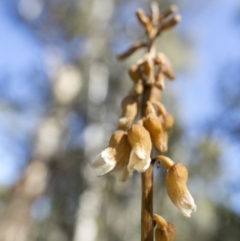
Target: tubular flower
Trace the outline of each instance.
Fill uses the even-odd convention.
[[[128,131],[128,140],[132,148],[128,165],[128,170],[129,172],[133,172],[135,168],[138,172],[145,172],[148,168],[151,162],[151,158],[150,157],[152,146],[151,139],[149,133],[142,125],[138,124],[134,124]]]
[[[162,160],[165,165],[167,169],[166,180],[166,186],[168,194],[171,200],[179,210],[185,217],[190,217],[192,212],[195,212],[197,208],[194,202],[194,200],[189,191],[186,185],[188,177],[188,172],[186,168],[183,164],[179,163],[175,163],[170,159],[168,157],[162,156],[158,156],[158,158]]]
[[[163,132],[164,132],[162,125],[159,118],[155,115],[153,114],[149,114],[144,120],[144,127],[148,130],[153,141],[153,143],[155,147],[158,151],[163,152],[165,149],[165,141],[164,137],[165,137]]]
[[[155,241],[174,241],[176,236],[176,231],[174,225],[172,223],[168,222],[160,216],[155,214],[154,217],[155,223],[156,221],[155,237]]]
[[[168,148],[168,132],[172,127],[174,123],[174,119],[172,115],[168,113],[167,113],[163,115],[158,116],[160,117],[159,118],[163,128],[162,137],[162,152],[166,152]]]
[[[91,166],[95,171],[97,175],[97,176],[101,176],[109,172],[115,168],[115,167],[119,167],[122,168],[123,174],[122,172],[120,180],[125,181],[129,175],[129,174],[124,172],[124,166],[127,166],[131,150],[131,146],[128,142],[127,135],[127,133],[121,130],[116,130],[112,135],[109,142],[109,146],[101,152],[91,164]]]
[[[123,130],[127,130],[132,124],[137,114],[138,110],[138,100],[136,95],[127,95],[123,100],[121,105],[122,107],[122,116],[119,120],[118,124],[118,128]]]
[[[147,101],[146,103],[145,112],[145,116],[148,116],[150,114],[155,114],[156,116],[156,112],[154,108],[154,107],[150,101]]]

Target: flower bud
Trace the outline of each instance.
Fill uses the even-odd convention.
[[[156,157],[161,159],[165,165],[167,169],[166,180],[166,186],[169,197],[179,210],[185,217],[190,217],[192,212],[196,212],[196,206],[194,202],[194,200],[189,191],[186,185],[188,177],[188,172],[186,168],[183,164],[179,163],[174,163],[170,158],[163,156]]]
[[[132,148],[128,165],[128,168],[129,172],[133,172],[135,168],[138,172],[145,172],[148,168],[151,162],[151,158],[150,158],[152,146],[151,139],[149,133],[143,126],[138,124],[134,124],[128,131],[128,140]]]
[[[131,126],[137,114],[138,110],[138,100],[136,95],[127,95],[123,100],[121,104],[122,110],[122,117],[119,119],[118,126],[119,129],[126,130]]]
[[[134,85],[131,91],[130,90],[130,95],[141,95],[143,92],[144,87],[143,85],[143,81],[142,79],[138,79],[138,80]]]
[[[175,77],[175,75],[172,69],[172,67],[170,62],[168,58],[162,53],[157,53],[156,58],[155,56],[155,60],[161,67],[161,69],[164,75],[169,79],[174,79]]]
[[[172,223],[168,222],[160,216],[155,214],[154,217],[155,223],[156,221],[155,237],[155,241],[174,241],[176,237],[176,231],[174,225]]]
[[[163,128],[162,140],[163,142],[162,141],[163,148],[163,152],[166,152],[168,148],[168,132],[172,127],[174,123],[174,119],[172,115],[168,113],[165,114],[159,117],[161,123]]]
[[[139,65],[137,64],[132,65],[129,69],[129,73],[128,71],[130,77],[133,81],[135,83],[140,79],[141,79],[139,68]]]
[[[156,149],[160,152],[161,152],[165,151],[166,147],[165,146],[165,137],[163,132],[164,132],[162,125],[159,118],[155,115],[153,114],[149,114],[144,120],[144,126],[149,132],[152,139],[154,145]]]
[[[154,66],[154,62],[152,56],[152,54],[150,53],[146,53],[144,59],[143,66],[142,64],[143,68],[143,72],[145,76],[146,80],[145,80],[147,85],[151,85],[154,84],[155,80]]]
[[[148,33],[152,30],[152,24],[150,19],[145,13],[142,9],[138,9],[136,13],[136,15],[140,23],[141,23]]]
[[[163,115],[163,121],[162,125],[163,123],[163,128],[167,131],[171,129],[174,123],[174,119],[172,115],[169,113],[165,113],[167,114]]]
[[[145,116],[147,116],[151,114],[155,114],[156,116],[156,112],[154,107],[150,101],[147,101],[146,103],[145,112]]]
[[[163,68],[159,65],[156,75],[156,79],[155,86],[161,90],[165,89],[165,85],[164,76],[162,69]]]
[[[122,167],[127,166],[128,163],[131,150],[131,147],[128,141],[127,134],[127,133],[121,130],[116,130],[112,135],[109,142],[109,146],[98,155],[95,160],[91,163],[91,167],[96,171],[97,176],[101,176],[109,172],[115,168],[116,167]]]
[[[157,88],[157,87],[153,85],[150,90],[150,95],[149,93],[150,99],[148,100],[152,102],[152,103],[156,101],[159,101],[161,97],[161,94],[159,88]]]

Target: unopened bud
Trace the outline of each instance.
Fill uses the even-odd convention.
[[[146,104],[145,110],[144,114],[145,112],[145,116],[147,116],[151,114],[157,115],[156,114],[156,112],[154,107],[150,101],[147,101]]]
[[[174,124],[174,120],[173,116],[169,113],[166,113],[163,117],[163,128],[167,131],[171,129]]]
[[[157,63],[161,66],[161,70],[164,75],[169,79],[173,79],[175,78],[175,74],[174,73],[170,62],[168,58],[164,54],[159,52],[158,54],[157,52],[155,59],[156,63]]]
[[[176,13],[178,11],[178,7],[176,5],[172,5],[168,8],[170,9],[168,9],[160,15],[159,21],[164,20],[162,19],[167,18],[174,13]]]
[[[134,85],[130,93],[132,93],[134,95],[141,95],[143,92],[144,88],[142,79],[139,79]]]
[[[176,237],[176,231],[174,225],[170,222],[168,222],[160,216],[155,214],[154,217],[155,223],[156,221],[155,237],[155,241],[174,241]]]
[[[163,31],[168,29],[174,26],[181,20],[181,16],[178,14],[175,15],[167,19],[166,18],[161,21],[161,24],[157,32],[157,36],[158,35]]]
[[[147,33],[151,33],[150,32],[152,29],[152,24],[150,19],[149,18],[142,9],[138,9],[136,13],[136,15],[139,21],[143,26],[146,29]]]
[[[138,97],[135,95],[127,95],[123,100],[121,104],[122,110],[122,114],[120,120],[119,118],[118,127],[119,129],[126,130],[131,126],[138,112]]]
[[[135,83],[141,78],[139,72],[139,68],[138,70],[139,66],[136,64],[132,65],[129,69],[129,75],[130,77]]]
[[[162,68],[159,64],[158,70],[156,75],[156,79],[155,86],[161,90],[165,89],[165,85],[164,76],[162,69]]]
[[[145,80],[147,85],[151,85],[154,84],[155,80],[154,65],[154,61],[152,57],[151,53],[146,53],[148,54],[145,54],[144,60],[145,60],[143,64],[143,72],[145,76],[146,80]]]
[[[158,101],[160,100],[161,96],[161,94],[159,88],[157,88],[157,87],[153,85],[150,90],[149,97],[150,95],[150,97],[149,101],[153,103],[153,102]]]
[[[152,114],[149,114],[144,120],[144,126],[149,132],[152,139],[154,145],[156,149],[160,152],[164,152],[166,148],[165,145],[165,143],[163,137],[163,132],[162,125],[159,119],[156,115]]]

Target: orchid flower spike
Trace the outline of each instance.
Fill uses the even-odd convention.
[[[168,222],[160,216],[155,214],[154,217],[154,221],[156,222],[155,237],[155,241],[174,241],[176,237],[176,231],[174,225],[172,223]]]
[[[127,134],[127,133],[121,130],[116,130],[112,135],[109,142],[109,146],[101,152],[91,164],[91,166],[95,171],[97,175],[97,176],[101,176],[111,171],[116,167],[122,167],[127,166],[128,163],[131,150],[131,147],[128,141]],[[122,176],[122,181],[125,181],[127,178],[125,173],[123,178]]]
[[[183,164],[179,163],[174,163],[170,158],[161,155],[156,158],[162,160],[167,169],[166,180],[166,186],[168,194],[171,200],[179,210],[185,217],[190,217],[193,211],[194,212],[195,212],[197,208],[194,202],[194,200],[189,191],[186,185],[188,177],[188,172],[186,168]]]
[[[150,165],[151,161],[150,154],[151,154],[152,146],[151,139],[149,133],[142,125],[138,124],[134,124],[128,131],[128,140],[132,148],[128,165],[128,171],[133,173],[134,169],[141,173],[146,171]]]

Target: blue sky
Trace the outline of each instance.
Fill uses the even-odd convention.
[[[32,68],[42,70],[43,68],[43,58],[41,48],[34,39],[24,27],[24,26],[13,20],[8,13],[6,9],[3,0],[0,3],[0,48],[1,52],[0,59],[0,117],[0,153],[1,157],[0,162],[0,184],[7,185],[11,184],[18,178],[18,174],[26,161],[29,149],[29,140],[27,139],[36,126],[38,121],[37,114],[38,108],[43,99],[35,87],[42,81],[41,79],[29,81],[25,78],[27,70]],[[13,107],[15,111],[11,111]]]
[[[182,13],[183,17],[182,23],[183,33],[190,39],[194,53],[193,67],[190,71],[183,73],[179,76],[181,78],[177,86],[182,104],[186,111],[182,117],[184,123],[191,126],[203,120],[212,116],[217,109],[215,87],[218,81],[217,77],[219,74],[220,69],[224,67],[226,63],[240,59],[240,49],[235,46],[239,46],[240,28],[235,22],[236,19],[233,17],[237,15],[237,10],[240,11],[240,2],[236,0],[211,0],[205,5],[203,0],[201,6],[193,11],[191,11],[192,4],[188,1],[184,1],[186,6],[189,4],[189,8],[183,8],[184,12]],[[194,106],[193,102],[194,98],[196,101]]]

